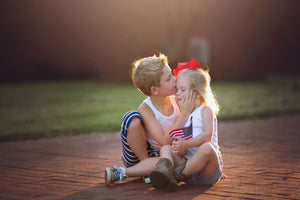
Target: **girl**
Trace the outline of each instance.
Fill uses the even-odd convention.
[[[217,126],[217,119],[216,117],[219,111],[219,106],[210,87],[210,77],[208,71],[200,68],[198,62],[194,59],[187,63],[179,63],[178,68],[174,70],[174,76],[178,73],[176,86],[177,88],[176,99],[179,105],[184,101],[187,94],[192,93],[196,94],[197,103],[193,111],[186,122],[183,129],[177,129],[170,132],[170,135],[173,140],[172,146],[166,145],[161,148],[161,155],[166,155],[159,160],[168,160],[176,167],[174,171],[170,171],[169,168],[161,167],[158,161],[157,170],[153,170],[150,174],[151,184],[158,189],[166,188],[167,190],[174,191],[177,187],[177,182],[173,181],[184,181],[187,183],[193,184],[210,185],[215,183],[222,177],[222,161],[218,143]]]

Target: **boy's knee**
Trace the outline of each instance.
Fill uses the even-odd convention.
[[[146,134],[143,126],[140,119],[138,118],[133,118],[131,122],[128,129],[127,138],[128,143],[130,143],[130,141],[141,140],[142,143],[146,142]]]
[[[128,129],[131,130],[139,130],[143,129],[143,126],[140,119],[138,118],[133,118],[130,124]]]

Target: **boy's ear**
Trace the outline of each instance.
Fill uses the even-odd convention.
[[[158,95],[159,94],[158,89],[156,86],[151,86],[150,91],[151,89],[151,94],[154,95]]]

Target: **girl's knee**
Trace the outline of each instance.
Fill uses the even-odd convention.
[[[215,151],[212,145],[210,144],[212,143],[207,142],[205,143],[204,143],[201,145],[200,146],[198,149],[198,151],[207,156],[208,156],[215,153]]]

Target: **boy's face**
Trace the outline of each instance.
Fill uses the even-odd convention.
[[[176,92],[176,79],[172,74],[172,72],[168,64],[166,64],[163,69],[163,73],[161,78],[159,90],[161,95],[163,96],[167,96],[174,95]]]
[[[181,104],[181,103],[184,99],[189,91],[190,87],[189,81],[187,77],[185,76],[180,76],[182,77],[177,77],[176,86],[176,99],[179,104]]]

